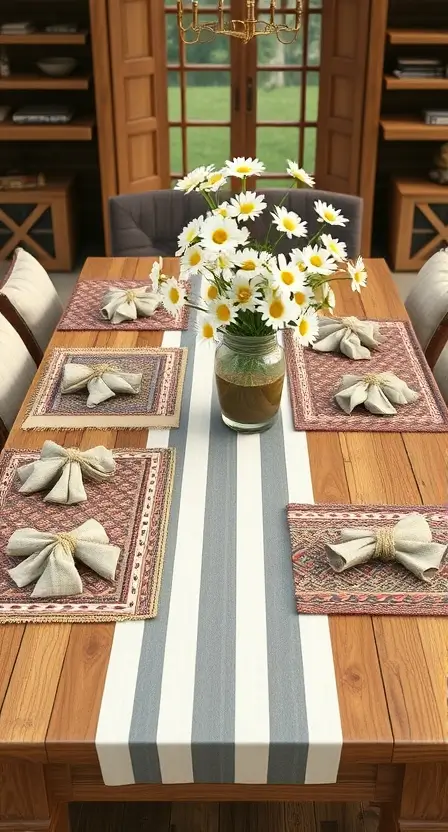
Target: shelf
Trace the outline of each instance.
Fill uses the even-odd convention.
[[[398,78],[392,75],[385,75],[384,77],[385,85],[388,90],[448,90],[448,78],[430,78],[426,77],[412,78]]]
[[[79,140],[87,141],[92,139],[95,120],[93,116],[84,116],[80,117],[76,117],[68,124],[52,124],[18,125],[13,123],[10,118],[5,121],[0,123],[0,141],[74,141]]]
[[[380,122],[385,140],[394,141],[410,141],[414,140],[423,141],[439,140],[444,141],[448,141],[448,125],[427,125],[417,117],[413,116],[381,116]]]
[[[0,90],[83,90],[88,89],[90,81],[90,75],[75,75],[59,78],[55,78],[38,74],[15,74],[5,78],[0,78]]]
[[[387,35],[390,43],[398,45],[444,45],[448,44],[448,30],[431,30],[409,29],[387,29]]]
[[[0,33],[0,45],[81,45],[86,43],[88,31],[80,31],[75,33],[56,33],[36,32],[29,34],[12,35]]]

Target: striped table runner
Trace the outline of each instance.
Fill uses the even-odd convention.
[[[158,617],[149,621],[116,623],[96,736],[96,746],[105,785],[122,785],[138,783],[199,783],[306,784],[335,782],[338,772],[342,735],[328,618],[324,616],[298,616],[295,607],[286,507],[289,502],[313,503],[306,434],[295,432],[286,384],[282,401],[281,417],[268,433],[243,436],[230,431],[222,423],[214,383],[214,350],[196,344],[195,333],[191,331],[163,333],[163,346],[188,346],[189,354],[179,429],[151,431],[147,447],[176,447],[176,472]]]

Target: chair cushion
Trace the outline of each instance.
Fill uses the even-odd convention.
[[[406,308],[421,346],[425,351],[434,334],[448,311],[448,248],[437,252],[426,262],[420,271],[415,284],[406,301]]]
[[[23,319],[33,334],[40,348],[44,351],[55,329],[62,314],[63,309],[57,293],[46,271],[34,257],[21,248],[17,248],[10,269],[0,290],[11,302]]]
[[[6,428],[10,430],[30,386],[36,371],[36,366],[23,342],[12,326],[4,317],[0,314],[0,417]]]
[[[446,403],[448,404],[448,344],[446,344],[437,361],[434,368],[433,373],[442,395]]]

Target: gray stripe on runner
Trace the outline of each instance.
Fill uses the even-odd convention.
[[[287,524],[286,509],[289,499],[281,412],[277,421],[271,429],[260,436],[263,504],[263,523],[265,563],[267,633],[270,724],[270,743],[268,773],[268,783],[285,784],[304,783],[309,745],[302,657],[298,617],[294,598],[290,543]]]
[[[209,783],[234,783],[235,694],[236,574],[236,507],[237,435],[223,424],[215,386],[212,397],[202,565],[192,733],[192,753],[194,782]]]
[[[129,741],[129,748],[136,783],[161,783],[161,774],[157,746],[157,732],[161,692],[161,687],[169,609],[177,534],[185,453],[189,416],[196,342],[197,338],[194,329],[195,315],[191,309],[190,318],[190,329],[182,333],[180,346],[189,348],[183,394],[180,423],[179,428],[170,430],[169,447],[176,449],[176,464],[162,581],[159,600],[159,611],[157,617],[145,622]]]

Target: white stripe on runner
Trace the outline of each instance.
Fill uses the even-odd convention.
[[[163,429],[157,429],[149,430],[148,433],[146,445],[147,448],[167,448],[169,445],[170,428],[165,428]],[[162,341],[162,347],[167,347],[176,348],[180,347],[182,332],[178,330],[176,331],[164,331]]]
[[[191,745],[201,573],[208,460],[211,397],[214,380],[214,350],[206,348],[196,350],[191,397],[175,557],[166,639],[157,735],[157,741],[162,783],[184,783],[193,782],[193,773]]]
[[[235,783],[267,783],[270,735],[265,582],[260,439],[259,434],[246,435],[237,434],[237,540],[236,565],[235,726]]]
[[[133,710],[142,641],[145,621],[134,621],[118,622],[115,627],[113,640],[102,699],[95,740],[96,748],[104,783],[109,786],[134,784],[134,774],[129,749],[129,734]]]
[[[336,783],[343,739],[328,616],[298,615],[298,622],[302,651],[309,743],[305,782],[307,784]],[[295,431],[293,421],[289,395],[288,382],[284,387],[281,406],[282,412],[289,497],[291,503],[314,503],[314,499],[306,433]]]

